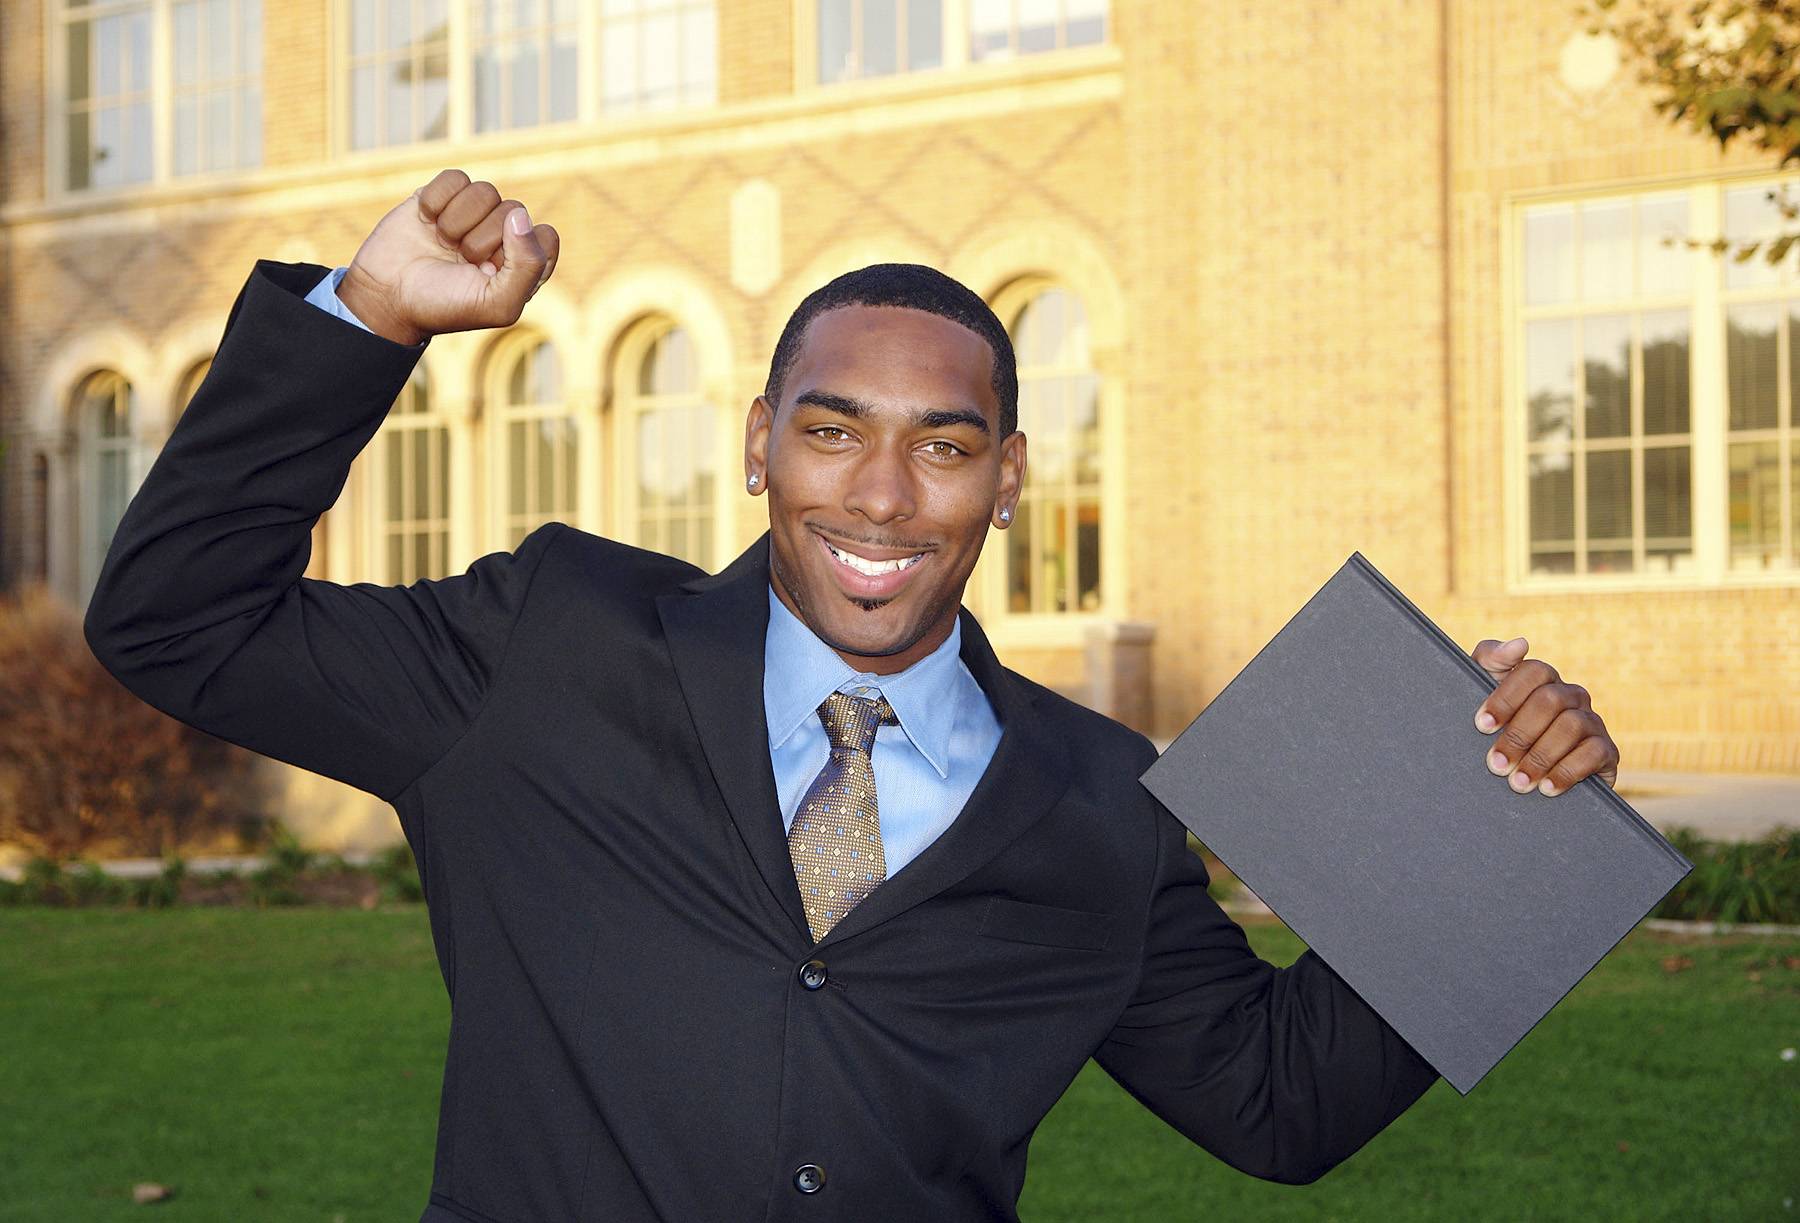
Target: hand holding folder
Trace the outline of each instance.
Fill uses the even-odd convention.
[[[1460,1092],[1467,1093],[1692,867],[1602,779],[1616,766],[1617,751],[1586,715],[1586,694],[1537,663],[1522,663],[1522,640],[1463,651],[1356,552],[1142,775],[1143,784]],[[1487,756],[1497,746],[1531,783],[1521,793],[1495,774]],[[1550,799],[1535,789],[1546,774],[1571,786]],[[1474,720],[1486,710],[1502,724],[1492,738]]]

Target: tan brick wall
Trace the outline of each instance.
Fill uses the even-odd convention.
[[[265,127],[264,164],[269,167],[297,167],[320,163],[328,153],[328,140],[330,50],[335,27],[330,18],[331,0],[265,0],[263,65]]]
[[[715,113],[578,139],[411,150],[305,182],[326,148],[325,28],[318,3],[268,5],[267,172],[215,195],[168,205],[99,204],[67,219],[12,211],[0,223],[0,255],[11,259],[0,303],[0,427],[17,440],[1,486],[0,575],[16,575],[36,526],[22,493],[21,412],[69,337],[117,326],[160,361],[193,326],[218,324],[254,260],[306,242],[322,262],[347,261],[380,212],[445,164],[493,179],[565,235],[555,288],[578,314],[637,276],[691,284],[723,320],[733,418],[757,391],[785,314],[836,251],[903,253],[956,268],[1004,240],[1063,233],[1097,255],[1121,296],[1122,344],[1102,357],[1123,393],[1123,447],[1113,470],[1126,523],[1122,616],[1154,623],[1155,729],[1176,734],[1354,550],[1361,550],[1462,644],[1517,633],[1585,686],[1626,750],[1627,766],[1800,770],[1800,587],[1518,596],[1503,584],[1500,222],[1507,192],[1716,171],[1723,163],[1707,143],[1668,129],[1627,81],[1581,103],[1556,84],[1556,55],[1569,29],[1563,0],[1264,2],[1198,5],[1115,0],[1116,66],[978,73],[793,98],[792,6],[784,0],[721,4],[721,105]],[[35,6],[0,6],[4,190],[13,204],[41,191]],[[757,178],[779,192],[780,280],[751,292],[732,282],[731,196]],[[1079,637],[1064,646],[1011,647],[1010,660],[1058,687],[1079,677]],[[608,336],[563,356],[600,387]],[[737,537],[754,538],[763,504],[738,504]],[[1042,265],[1012,270],[1058,273],[1056,239],[1044,237]]]

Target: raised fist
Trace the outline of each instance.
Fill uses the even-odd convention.
[[[471,180],[461,169],[445,169],[386,214],[358,250],[337,290],[338,297],[373,331],[397,343],[413,345],[434,334],[509,326],[518,320],[526,303],[553,272],[559,251],[559,237],[552,225],[531,223],[526,208],[517,200],[503,200],[491,182]]]

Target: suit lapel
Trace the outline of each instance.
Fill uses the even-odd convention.
[[[658,597],[657,604],[680,687],[727,808],[764,881],[803,939],[811,940],[783,828],[770,758],[763,695],[767,607],[769,537],[766,533],[720,574],[692,579],[680,593]],[[993,757],[961,811],[941,835],[844,917],[819,945],[839,942],[900,914],[962,880],[1030,828],[1052,808],[1070,785],[1068,747],[1048,735],[1031,689],[1002,667],[973,615],[961,610],[961,658],[992,704],[1002,732]]]
[[[766,533],[721,573],[685,583],[687,593],[663,595],[656,602],[680,686],[709,764],[736,827],[765,883],[801,935],[811,940],[784,832],[770,757],[763,693],[768,604],[768,537]]]
[[[1067,756],[1071,745],[1056,743],[1046,731],[1033,693],[1002,667],[974,617],[964,608],[960,613],[962,637],[961,658],[990,701],[1003,731],[992,758],[966,803],[948,829],[841,919],[819,945],[835,944],[898,915],[961,881],[1004,849],[1044,816],[1066,792],[1071,779]]]

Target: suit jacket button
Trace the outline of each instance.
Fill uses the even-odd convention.
[[[799,978],[804,987],[810,990],[818,990],[826,984],[827,978],[826,966],[822,961],[814,959],[807,962],[799,968]]]
[[[807,1163],[797,1168],[794,1174],[794,1184],[796,1189],[803,1194],[817,1193],[825,1184],[825,1173],[823,1168],[815,1164]]]

